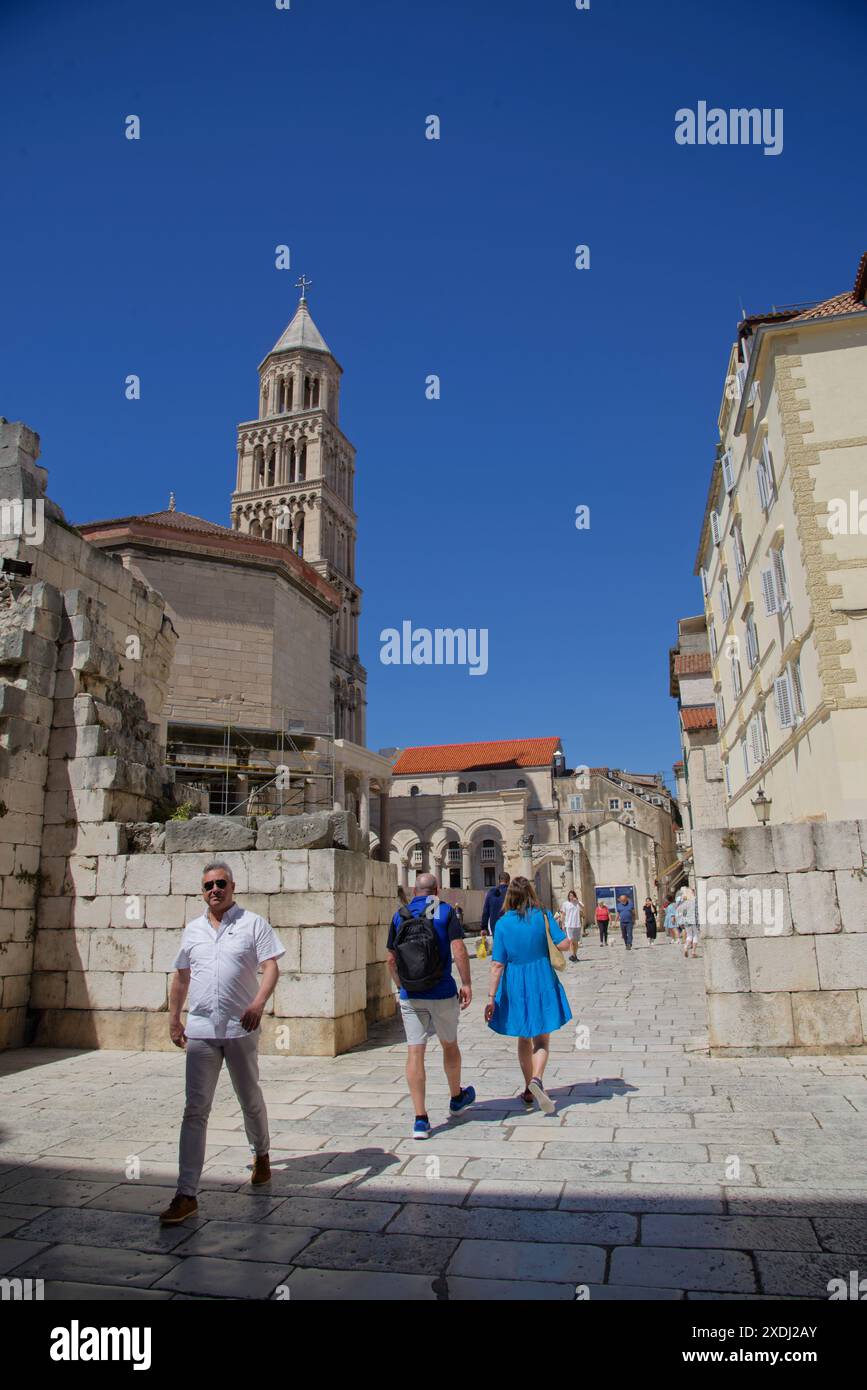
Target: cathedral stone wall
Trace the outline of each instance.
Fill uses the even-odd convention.
[[[331,616],[325,609],[296,591],[273,571],[232,563],[227,581],[227,562],[210,561],[198,553],[193,564],[167,554],[148,557],[137,554],[129,560],[131,569],[164,595],[180,638],[172,673],[170,701],[177,718],[191,717],[195,711],[220,709],[220,702],[231,698],[236,719],[240,708],[245,726],[280,727],[283,713],[318,714],[325,721],[330,715]]]

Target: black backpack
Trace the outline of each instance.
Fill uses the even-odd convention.
[[[430,989],[441,981],[445,968],[443,963],[439,937],[433,921],[436,904],[430,903],[419,917],[414,916],[407,906],[401,906],[398,913],[400,924],[397,929],[393,948],[396,959],[396,968],[401,984],[408,994]]]

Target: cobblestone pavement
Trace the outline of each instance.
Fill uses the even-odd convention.
[[[426,1144],[409,1138],[412,1116],[403,1078],[404,1050],[399,1022],[380,1025],[365,1046],[336,1059],[262,1057],[262,1071],[270,1114],[274,1176],[269,1188],[252,1192],[241,1116],[224,1071],[213,1108],[199,1216],[179,1228],[161,1229],[154,1218],[173,1192],[183,1091],[182,1054],[28,1050],[0,1054],[0,1276],[44,1278],[48,1298],[270,1298],[354,1298],[455,1299],[594,1298],[618,1299],[827,1298],[827,1281],[867,1269],[867,1056],[711,1059],[705,1051],[703,962],[687,960],[664,939],[626,953],[618,939],[605,951],[589,936],[565,979],[576,1020],[556,1037],[547,1079],[559,1107],[555,1117],[523,1113],[512,1042],[493,1036],[480,1020],[489,967],[473,962],[476,998],[461,1027],[465,1079],[477,1088],[478,1103],[450,1124],[438,1045],[430,1046],[428,1106],[435,1130]]]

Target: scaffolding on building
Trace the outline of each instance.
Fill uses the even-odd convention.
[[[280,706],[271,713],[277,716],[269,726],[244,722],[244,698],[229,697],[219,700],[196,702],[171,701],[167,706],[167,762],[174,767],[177,782],[207,781],[212,814],[285,814],[317,809],[332,809],[334,793],[335,765],[333,714],[300,711]]]

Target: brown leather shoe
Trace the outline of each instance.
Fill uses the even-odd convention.
[[[259,1185],[270,1181],[271,1177],[270,1159],[268,1154],[255,1156],[251,1180],[252,1185]]]
[[[197,1198],[177,1193],[168,1206],[159,1216],[160,1224],[169,1225],[179,1224],[198,1212]]]

